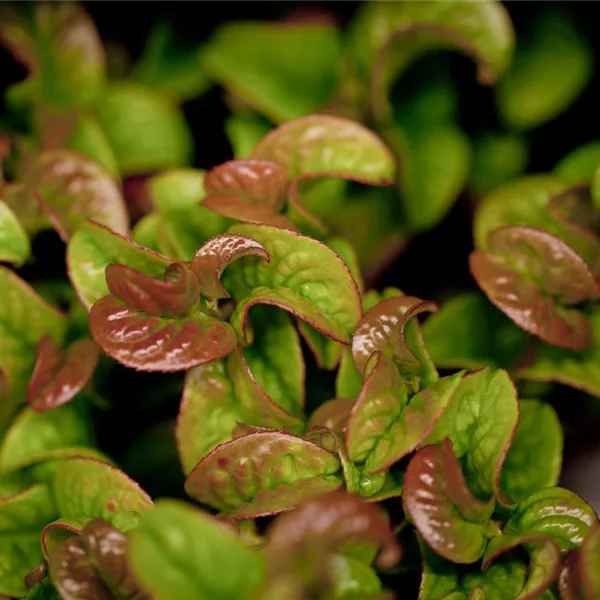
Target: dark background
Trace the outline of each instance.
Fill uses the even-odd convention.
[[[83,2],[105,41],[122,44],[134,60],[142,51],[146,37],[154,24],[163,19],[171,19],[182,42],[195,43],[207,38],[222,23],[233,20],[276,20],[294,10],[310,6],[321,7],[334,14],[342,25],[352,17],[358,6],[357,2],[228,2],[222,1],[156,2]],[[471,229],[468,198],[461,198],[447,218],[435,229],[417,238],[382,278],[380,285],[396,285],[411,294],[436,300],[442,290],[457,290],[475,287],[467,267],[467,256],[471,249]],[[599,480],[600,466],[596,466],[596,453],[600,458],[600,401],[586,397],[570,389],[558,386],[551,399],[565,425],[566,443],[564,484],[575,489],[600,510],[600,489],[596,490],[595,479]],[[568,111],[553,121],[533,131],[530,136],[532,151],[529,172],[547,172],[570,150],[586,142],[600,138],[600,81],[596,77]],[[224,119],[229,114],[218,86],[203,96],[184,105],[184,111],[197,140],[195,166],[208,169],[232,157],[223,127]],[[492,129],[496,123],[492,91],[476,84],[472,62],[458,55],[452,59],[453,72],[460,84],[462,125],[469,132],[477,131],[483,123]],[[544,4],[561,5],[572,13],[595,53],[596,63],[600,66],[600,37],[598,33],[598,2],[548,2],[513,0],[505,3],[518,33],[526,30]],[[2,89],[24,77],[26,73],[4,50],[0,48],[0,85]]]

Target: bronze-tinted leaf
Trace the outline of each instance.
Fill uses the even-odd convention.
[[[220,277],[226,267],[233,261],[245,256],[257,256],[268,262],[270,260],[268,252],[260,243],[247,236],[232,234],[223,234],[207,241],[198,251],[190,263],[190,268],[196,275],[199,281],[202,294],[210,300],[214,300],[231,297],[220,281]]]
[[[355,399],[345,398],[335,398],[324,403],[313,412],[308,421],[308,428],[316,425],[325,427],[338,434],[344,434],[352,408],[355,402]]]
[[[109,264],[106,268],[106,283],[111,294],[132,308],[143,312],[151,316],[162,317],[180,317],[189,312],[200,297],[200,286],[197,276],[183,263],[173,263],[165,269],[164,280],[156,279],[138,270],[119,264]]]
[[[239,518],[247,518],[271,514],[292,508],[307,497],[339,488],[343,482],[336,476],[341,467],[339,461],[331,453],[308,441],[279,431],[264,431],[240,437],[219,446],[198,463],[186,481],[185,490],[193,497],[224,512]]]
[[[416,333],[418,343],[411,348],[405,336],[405,331],[409,321],[422,312],[436,312],[437,306],[432,302],[424,301],[411,296],[400,296],[381,301],[372,308],[362,317],[355,330],[352,341],[352,351],[353,359],[357,369],[361,374],[365,373],[368,361],[374,352],[381,352],[385,356],[392,358],[397,365],[403,377],[410,381],[422,372],[424,360],[431,363],[425,352],[420,330]],[[417,356],[417,351],[422,356]]]
[[[52,580],[63,600],[113,600],[113,596],[108,587],[98,575],[84,548],[82,540],[77,537],[72,537],[59,546],[49,558],[49,569]]]
[[[74,398],[85,386],[95,371],[99,356],[98,346],[91,339],[80,339],[69,346],[65,353],[61,348],[50,336],[44,336],[38,345],[36,362],[27,392],[27,401],[33,409],[39,412],[43,412],[64,404]]]
[[[125,365],[140,370],[170,372],[184,370],[228,355],[237,345],[236,335],[231,326],[224,322],[199,312],[192,313],[183,319],[173,319],[150,316],[145,313],[127,306],[112,296],[107,296],[94,304],[90,312],[89,323],[91,332],[95,340],[108,355]]]
[[[458,563],[473,563],[482,556],[487,544],[487,532],[494,505],[492,497],[488,502],[482,502],[473,497],[468,488],[459,463],[454,453],[450,442],[446,439],[443,443],[424,447],[415,454],[408,466],[404,479],[403,502],[408,515],[429,546],[445,559]]]
[[[372,542],[382,549],[377,560],[379,567],[388,568],[400,560],[401,550],[390,526],[389,520],[381,510],[372,504],[367,503],[358,496],[341,491],[336,491],[308,499],[295,509],[279,517],[271,523],[266,535],[267,540],[266,553],[272,563],[283,565],[306,546],[312,547],[317,544],[331,552],[350,542]]]
[[[494,230],[489,237],[490,251],[477,250],[470,255],[470,268],[479,285],[493,303],[522,328],[551,344],[578,351],[588,348],[592,342],[591,326],[583,313],[572,307],[587,301],[600,299],[600,286],[584,261],[560,239],[546,232],[525,226],[506,226]]]
[[[63,240],[67,241],[78,227],[88,218],[105,225],[117,233],[127,235],[129,228],[129,220],[124,200],[116,183],[96,162],[85,156],[66,149],[49,149],[26,155],[21,169],[19,180],[36,190],[42,199],[41,207],[46,212]]]
[[[151,597],[143,591],[133,577],[128,566],[127,555],[129,544],[128,537],[103,519],[98,518],[88,522],[81,533],[81,539],[89,557],[101,577],[120,598],[142,600]]]

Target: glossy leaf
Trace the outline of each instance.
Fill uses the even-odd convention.
[[[93,458],[72,458],[62,462],[57,469],[54,485],[55,496],[60,515],[65,519],[84,522],[97,517],[104,519],[120,530],[125,532],[136,527],[143,515],[152,508],[153,503],[147,494],[121,471],[107,463]]]
[[[227,266],[232,262],[246,256],[256,256],[267,262],[270,262],[270,255],[263,245],[251,237],[229,233],[220,235],[207,241],[197,252],[190,263],[190,268],[199,280],[201,293],[211,301],[230,297],[229,292],[225,289],[220,281],[220,277]]]
[[[487,366],[499,368],[512,366],[525,349],[528,336],[481,294],[468,292],[453,297],[443,304],[438,311],[427,318],[422,327],[423,337],[427,349],[437,367],[446,368],[465,368],[473,370]]]
[[[41,198],[42,208],[46,213],[49,209],[48,217],[64,241],[68,241],[72,235],[83,223],[86,218],[93,219],[121,235],[127,235],[129,228],[129,220],[124,200],[116,183],[96,162],[82,155],[66,149],[48,149],[26,156],[20,170],[20,180],[37,191]]]
[[[589,598],[597,597],[600,592],[600,581],[598,577],[598,566],[600,554],[600,527],[596,524],[587,534],[582,545],[581,551],[581,559],[580,574],[584,590]]]
[[[306,497],[333,490],[341,486],[341,481],[336,475],[340,468],[340,463],[332,454],[309,442],[285,433],[265,431],[244,436],[219,446],[199,462],[186,481],[185,490],[196,499],[235,517],[244,518],[279,512],[293,507]]]
[[[409,388],[393,362],[379,354],[367,377],[360,394],[352,409],[347,427],[346,443],[350,459],[356,462],[364,462],[367,473],[376,473],[388,468],[417,447],[429,434],[451,399],[461,380],[462,373],[440,379],[429,387],[411,396]]]
[[[505,535],[542,534],[553,539],[562,551],[580,546],[590,528],[598,522],[595,512],[580,498],[572,492],[561,488],[545,488],[531,495],[519,503],[503,530]]]
[[[180,371],[227,356],[237,345],[236,333],[227,323],[203,313],[198,308],[181,319],[148,315],[147,313],[130,307],[111,296],[107,296],[95,303],[90,312],[90,330],[96,342],[108,355],[125,365],[140,370],[169,372]]]
[[[161,278],[171,261],[167,258],[135,243],[131,240],[115,233],[98,223],[88,222],[83,225],[70,240],[67,249],[67,264],[71,281],[84,305],[88,308],[109,293],[105,277],[106,266],[111,263],[122,264],[156,278]]]
[[[2,292],[0,303],[0,372],[2,372],[2,386],[6,385],[5,398],[0,409],[0,429],[6,426],[19,404],[25,400],[28,379],[34,366],[36,347],[38,343],[44,336],[48,335],[58,342],[62,341],[67,325],[65,316],[49,305],[12,271],[0,266],[0,288]]]
[[[400,296],[383,300],[368,311],[362,318],[355,329],[352,340],[352,356],[357,369],[362,375],[366,372],[368,361],[374,352],[380,352],[385,356],[392,359],[398,367],[401,376],[416,390],[431,384],[437,379],[437,373],[426,351],[418,325],[412,324],[412,329],[408,325],[409,321],[424,312],[435,312],[437,306],[433,303],[410,296]]]
[[[574,350],[584,350],[592,344],[592,327],[583,314],[570,307],[586,301],[600,299],[600,289],[595,278],[583,260],[560,239],[545,232],[528,227],[511,226],[498,229],[490,235],[491,253],[476,251],[470,255],[470,268],[477,281],[491,301],[523,329],[552,344]]]
[[[282,24],[251,22],[232,22],[220,27],[202,54],[202,65],[210,77],[225,87],[232,90],[254,109],[276,122],[288,121],[317,111],[326,103],[332,93],[341,52],[341,38],[335,27],[319,24]]]
[[[169,600],[175,597],[181,600],[223,600],[234,598],[247,599],[264,578],[264,566],[259,554],[245,546],[214,518],[183,503],[171,500],[161,500],[131,535],[129,558],[134,574],[156,600]]]
[[[501,490],[517,503],[540,489],[557,485],[562,465],[563,434],[559,419],[554,410],[549,404],[534,400],[521,400],[519,407],[520,416],[516,432],[503,464],[501,476]]]
[[[41,461],[47,460],[53,456],[67,455],[71,452],[78,452],[80,447],[90,446],[93,440],[91,426],[88,416],[81,406],[74,402],[46,412],[37,412],[29,407],[23,408],[13,422],[2,442],[0,449],[0,469],[5,472],[14,471]]]
[[[523,600],[540,597],[557,579],[561,562],[561,553],[555,542],[547,536],[535,535],[508,536],[494,537],[490,541],[483,559],[483,570],[485,571],[499,556],[523,545],[530,555],[530,561],[528,578],[523,588],[514,600]]]
[[[267,226],[251,225],[236,225],[230,231],[235,235],[245,235],[262,245],[270,257],[269,264],[256,257],[244,258],[231,265],[224,275],[224,285],[239,302],[231,320],[238,331],[248,341],[246,326],[247,313],[253,305],[263,303],[278,306],[301,318],[321,332],[338,341],[347,342],[360,316],[360,300],[356,286],[347,267],[336,254],[316,240],[291,232]]]
[[[460,462],[469,488],[474,495],[480,498],[484,498],[493,493],[500,501],[505,502],[500,490],[500,472],[509,446],[513,438],[517,425],[519,413],[516,388],[505,371],[485,368],[463,378],[455,392],[450,403],[426,441],[427,445],[441,442],[447,438],[451,440],[454,453]]]
[[[201,49],[197,47],[182,47],[181,40],[177,38],[175,29],[170,21],[162,21],[157,24],[149,34],[142,55],[134,67],[131,75],[134,79],[147,87],[162,93],[174,100],[187,100],[201,95],[211,85],[200,64],[201,58]]]
[[[277,214],[286,205],[287,175],[283,167],[274,162],[259,160],[235,160],[226,162],[214,168],[207,174],[205,183],[207,196],[202,202],[203,206],[214,212],[223,216],[246,222],[267,224],[294,229],[293,225],[282,215]]]
[[[487,543],[489,522],[494,506],[493,499],[483,503],[471,495],[450,442],[446,440],[440,444],[428,446],[418,451],[410,461],[404,479],[403,501],[405,509],[411,520],[430,547],[439,555],[453,562],[461,564],[473,563],[483,555]]]
[[[309,418],[307,425],[309,428],[313,426],[320,426],[325,427],[336,434],[345,435],[349,417],[355,401],[350,398],[335,398],[325,402],[316,409]]]
[[[399,545],[390,527],[390,523],[382,511],[372,504],[367,503],[355,495],[340,491],[336,491],[306,500],[294,510],[281,515],[269,525],[266,535],[266,552],[271,568],[285,568],[295,555],[314,548],[318,544],[319,551],[332,552],[351,542],[370,542],[381,550],[376,561],[380,567],[390,568],[399,560],[401,553]]]
[[[95,109],[95,115],[114,153],[121,173],[125,175],[144,173],[185,165],[189,160],[192,147],[191,135],[180,111],[161,95],[134,82],[114,82],[109,85]]]
[[[31,250],[28,237],[22,227],[14,213],[9,206],[0,200],[0,261],[13,263],[18,266],[25,262],[29,256]]]
[[[95,371],[99,357],[99,347],[89,339],[83,338],[70,345],[64,353],[60,346],[49,336],[45,336],[38,345],[36,363],[27,391],[27,401],[32,408],[39,412],[44,412],[62,405],[73,399],[86,385]]]
[[[14,7],[4,6],[0,18],[0,35],[3,41],[30,72],[30,77],[18,85],[19,96],[30,101],[39,102],[57,109],[88,106],[96,100],[104,84],[105,72],[105,59],[101,41],[93,23],[80,5],[68,2]]]
[[[568,11],[554,6],[536,14],[535,23],[529,32],[524,32],[520,38],[514,60],[509,70],[500,81],[497,88],[497,103],[500,114],[506,124],[512,127],[527,129],[538,126],[556,117],[567,109],[585,88],[593,73],[593,57],[591,49]],[[556,72],[564,73],[563,77],[555,78]]]
[[[397,3],[365,4],[356,16],[352,42],[363,75],[372,75],[370,88],[372,107],[378,119],[384,119],[389,113],[387,96],[394,80],[412,63],[425,53],[445,49],[454,49],[472,56],[477,63],[479,83],[491,85],[506,71],[512,58],[514,42],[514,34],[508,13],[499,2],[491,1],[471,3],[437,1],[425,3]]]

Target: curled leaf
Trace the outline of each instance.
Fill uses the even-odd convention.
[[[483,571],[487,570],[498,557],[520,546],[524,546],[530,556],[529,575],[525,584],[514,600],[532,600],[541,596],[557,579],[561,562],[561,554],[558,546],[551,538],[537,534],[493,537],[490,541],[483,558]]]
[[[313,426],[322,426],[328,428],[333,432],[341,435],[345,434],[348,422],[355,400],[348,398],[335,398],[324,403],[313,412],[307,424],[309,428]]]
[[[112,296],[107,296],[95,303],[90,312],[89,324],[91,333],[98,344],[107,354],[127,366],[141,370],[170,372],[183,370],[227,356],[237,346],[237,340],[234,330],[226,323],[197,310],[180,319],[152,316],[124,304]]]
[[[295,509],[278,517],[269,527],[266,536],[267,540],[266,553],[272,563],[281,566],[307,547],[314,549],[316,544],[320,551],[333,552],[349,542],[370,542],[382,548],[376,563],[383,568],[391,568],[400,558],[401,550],[391,529],[389,521],[380,509],[357,496],[343,491],[336,491],[306,500]]]
[[[450,442],[446,440],[440,444],[427,446],[416,453],[409,463],[404,479],[403,498],[405,509],[419,532],[430,547],[446,559],[459,564],[473,563],[483,555],[487,543],[489,522],[494,506],[493,498],[486,502],[481,502],[471,495],[467,486],[459,463],[454,453]]]
[[[307,178],[320,177],[336,177],[373,185],[390,185],[393,181],[395,173],[395,163],[390,151],[376,135],[361,125],[348,119],[326,115],[312,115],[286,123],[269,132],[258,144],[252,152],[252,158],[277,163],[283,167],[290,181],[289,194],[290,205],[300,216],[320,229],[324,228],[324,224],[301,204],[298,189],[300,182]]]
[[[201,205],[220,215],[246,222],[268,224],[293,229],[294,227],[285,216],[277,214],[285,206],[287,186],[287,174],[282,166],[271,161],[255,160],[234,160],[222,164],[209,171],[205,180],[206,195]]]
[[[92,341],[88,339],[80,339],[69,346],[65,353],[51,336],[44,336],[38,345],[36,362],[27,392],[27,401],[32,408],[40,413],[62,405],[68,402],[85,387],[95,371],[98,362],[99,354],[98,346]]]
[[[368,362],[374,352],[381,352],[385,356],[392,359],[397,365],[401,374],[406,380],[411,381],[424,370],[423,357],[426,353],[425,348],[410,347],[405,335],[405,329],[408,323],[412,318],[425,311],[434,312],[438,307],[433,303],[409,296],[401,296],[381,301],[367,312],[358,324],[354,332],[352,340],[352,354],[356,368],[361,374],[365,374]],[[420,346],[424,346],[419,330],[416,334]]]
[[[263,225],[234,225],[231,230],[232,234],[250,237],[260,243],[270,257],[269,263],[254,257],[246,257],[232,264],[224,275],[225,285],[235,299],[239,301],[231,320],[241,337],[247,342],[251,339],[246,328],[248,313],[252,306],[263,303],[278,306],[299,317],[324,334],[346,344],[361,314],[360,299],[357,288],[348,268],[334,252],[316,240],[293,232]]]
[[[270,255],[262,244],[248,236],[232,234],[223,234],[207,241],[198,251],[190,263],[190,268],[199,280],[201,293],[210,300],[214,300],[231,297],[229,293],[220,282],[220,277],[227,266],[232,262],[246,256],[256,256],[270,263]]]
[[[600,287],[585,262],[568,246],[560,239],[546,232],[523,226],[506,226],[496,230],[489,236],[490,252],[478,250],[472,253],[470,259],[471,270],[479,285],[494,304],[522,328],[551,344],[574,350],[583,350],[592,344],[592,332],[589,322],[582,313],[572,307],[583,302],[600,298]]]
[[[340,468],[340,463],[332,454],[312,443],[285,433],[276,431],[264,431],[243,436],[217,447],[198,463],[186,481],[185,489],[192,497],[237,518],[247,518],[274,513],[293,508],[306,497],[331,491],[341,486],[342,482],[336,475]]]
[[[161,317],[181,317],[188,313],[200,297],[200,285],[195,274],[184,263],[171,263],[165,271],[163,280],[158,280],[139,271],[123,265],[115,264],[109,264],[106,268],[106,282],[110,293],[130,307],[152,316]]]
[[[563,563],[558,582],[561,600],[595,600],[600,595],[600,582],[598,568],[600,564],[600,525],[594,525],[587,534],[580,549],[573,549],[568,552]]]

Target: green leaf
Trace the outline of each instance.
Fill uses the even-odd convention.
[[[419,231],[430,229],[445,217],[467,183],[471,159],[471,150],[468,139],[461,129],[452,124],[426,125],[419,123],[412,123],[404,128],[407,140],[407,152],[400,155],[401,175],[399,182],[403,213],[410,231]]]
[[[473,158],[469,182],[469,186],[479,197],[488,194],[496,188],[513,180],[524,173],[528,164],[530,151],[528,141],[524,136],[511,132],[487,131],[475,140],[472,154]]]
[[[592,329],[584,314],[575,308],[580,303],[600,299],[600,288],[595,277],[581,257],[560,239],[546,232],[529,227],[515,226],[505,226],[493,231],[489,236],[490,252],[477,250],[469,256],[470,269],[478,284],[493,303],[523,329],[551,344],[573,350],[584,350],[592,345]]]
[[[205,174],[203,170],[187,168],[171,169],[160,173],[148,179],[147,184],[148,192],[156,209],[166,215],[171,215],[189,212],[202,201],[206,194],[204,184]]]
[[[53,457],[64,456],[80,451],[79,447],[91,445],[93,441],[93,437],[90,420],[86,410],[77,401],[65,405],[46,412],[37,412],[28,407],[23,408],[13,422],[0,447],[0,469],[4,472],[11,472],[33,464],[47,460]]]
[[[0,303],[0,371],[5,374],[9,396],[3,400],[0,410],[0,430],[8,424],[8,420],[13,416],[17,406],[24,401],[28,382],[34,365],[37,344],[46,334],[58,342],[62,341],[67,325],[67,321],[64,315],[46,303],[21,279],[12,271],[4,267],[0,267],[0,288],[2,292]]]
[[[332,587],[332,597],[336,599],[341,598],[355,598],[370,594],[376,594],[382,591],[381,582],[374,569],[357,559],[339,554],[335,554],[331,559],[331,564],[333,584]]]
[[[600,141],[594,141],[579,147],[569,153],[556,165],[554,170],[563,180],[573,184],[589,183],[593,176],[596,169],[600,163]]]
[[[163,216],[157,211],[153,211],[146,214],[136,223],[131,232],[131,239],[138,244],[156,252],[160,252],[160,249],[158,239],[158,229],[162,226]]]
[[[593,345],[588,349],[578,353],[546,344],[541,344],[531,364],[519,369],[518,376],[525,379],[544,382],[554,381],[580,389],[600,398],[600,307],[591,306],[588,317],[593,333]]]
[[[498,84],[496,98],[500,115],[508,126],[524,129],[536,127],[554,118],[566,110],[585,88],[593,73],[593,57],[591,48],[577,27],[569,11],[553,6],[537,12],[532,29],[520,36],[514,61],[508,71]],[[555,77],[557,72],[564,74],[559,78]]]
[[[441,368],[463,368],[474,370],[487,366],[499,368],[507,368],[512,366],[524,350],[528,339],[527,334],[518,327],[480,293],[467,292],[453,297],[443,304],[438,312],[428,317],[422,327],[423,337],[428,351],[436,365]]]
[[[580,546],[590,528],[598,522],[598,518],[592,508],[574,493],[562,488],[555,487],[543,489],[531,495],[519,503],[503,530],[505,535],[517,535],[538,533],[552,538],[563,551]]]
[[[48,578],[46,578],[32,587],[25,596],[25,600],[61,600],[60,596]]]
[[[232,147],[233,155],[236,160],[249,158],[254,148],[257,144],[268,132],[272,126],[268,121],[255,114],[230,115],[225,121],[225,130],[230,143]]]
[[[285,433],[274,431],[264,431],[243,436],[219,446],[198,463],[186,481],[185,489],[192,497],[221,511],[239,518],[246,518],[279,512],[293,507],[306,497],[333,490],[341,486],[342,482],[336,475],[340,468],[340,463],[332,454],[309,442]]]
[[[116,263],[140,270],[148,275],[158,278],[162,277],[170,262],[168,258],[147,249],[97,223],[89,222],[83,225],[70,240],[67,249],[67,264],[71,281],[84,305],[88,308],[110,292],[105,280],[105,267],[111,263]]]
[[[502,468],[501,479],[501,488],[506,495],[519,502],[540,489],[557,485],[562,463],[563,434],[559,419],[551,405],[535,400],[521,400],[520,405],[520,417],[515,436],[510,447]]]
[[[487,569],[493,561],[503,554],[511,551],[520,546],[524,546],[530,556],[530,561],[528,578],[523,588],[514,600],[526,600],[530,598],[539,598],[546,592],[558,577],[561,560],[561,553],[555,542],[549,537],[537,534],[532,535],[510,536],[501,536],[492,538],[489,543],[483,559],[483,570]]]
[[[83,113],[77,116],[77,122],[70,134],[65,142],[65,147],[85,155],[100,165],[109,175],[115,179],[119,177],[119,170],[116,158],[110,146],[108,141],[97,120],[90,114]]]
[[[209,88],[210,82],[201,67],[201,49],[197,47],[184,47],[181,43],[181,39],[177,38],[174,26],[170,21],[164,21],[157,24],[152,30],[148,36],[142,56],[133,68],[131,77],[145,86],[162,93],[175,101],[183,101],[200,96]]]
[[[225,87],[232,90],[254,109],[276,122],[284,122],[318,111],[329,100],[336,80],[339,61],[341,57],[341,37],[336,27],[318,24],[282,24],[251,22],[235,22],[225,24],[218,29],[202,53],[202,65],[209,77]]]
[[[126,235],[129,230],[129,219],[124,201],[116,182],[94,161],[80,154],[64,149],[51,149],[32,153],[25,158],[20,170],[20,180],[35,189],[41,197],[41,206],[64,241],[68,240],[72,235],[84,222],[88,217],[122,235]]]
[[[292,414],[301,416],[304,403],[304,384],[305,366],[299,338],[288,314],[263,305],[253,310],[250,326],[254,333],[253,344],[244,350],[244,355],[254,379],[276,403]]]
[[[3,6],[0,18],[0,35],[4,43],[26,67],[30,73],[29,78],[14,88],[21,100],[50,106],[56,109],[88,106],[96,100],[105,82],[105,57],[101,41],[93,23],[80,4],[66,2],[47,4]]]
[[[452,399],[425,443],[430,444],[441,442],[447,438],[451,440],[454,453],[460,462],[469,488],[474,495],[481,499],[493,494],[504,503],[500,488],[500,473],[507,450],[516,429],[518,420],[518,410],[517,395],[514,385],[505,371],[485,368],[463,378]]]
[[[255,240],[265,248],[271,258],[269,263],[254,257],[243,258],[230,266],[224,276],[224,285],[239,302],[231,320],[238,333],[247,339],[246,322],[248,312],[253,305],[261,303],[273,304],[291,312],[336,341],[347,342],[361,315],[360,299],[356,285],[347,267],[336,254],[316,240],[302,236],[297,233],[268,226],[250,225],[234,225],[230,231],[235,234],[246,235]]]
[[[600,582],[598,569],[598,565],[600,557],[600,526],[596,524],[587,534],[584,540],[581,550],[580,576],[586,593],[591,597],[597,597],[600,592]]]
[[[179,110],[161,95],[134,82],[113,82],[107,87],[95,108],[95,116],[113,151],[122,175],[140,174],[184,165],[189,162],[192,149],[192,139],[183,115]]]
[[[94,458],[71,458],[59,464],[54,481],[54,492],[60,515],[65,519],[82,522],[98,517],[103,518],[120,530],[125,532],[136,527],[145,513],[151,509],[153,504],[149,496],[124,473],[109,464]]]
[[[56,517],[56,508],[49,485],[35,485],[0,501],[0,593],[22,597],[25,593],[24,578],[35,566],[43,560],[40,543],[40,535],[45,525]]]
[[[375,364],[371,367],[359,396],[351,411],[346,433],[346,443],[350,459],[355,462],[364,462],[366,471],[371,474],[387,469],[393,464],[412,451],[426,438],[450,401],[462,378],[462,373],[441,379],[409,398],[409,389],[393,362],[378,354]]]
[[[363,378],[357,370],[352,357],[352,353],[350,348],[346,348],[343,352],[340,362],[336,377],[336,396],[342,398],[357,398],[360,393],[363,383]]]
[[[160,500],[152,511],[147,514],[140,525],[131,535],[129,558],[135,576],[156,600],[169,600],[175,597],[179,600],[227,600],[231,598],[245,599],[249,597],[265,578],[265,567],[258,553],[246,547],[217,521],[209,515],[181,502],[170,500]]]
[[[410,461],[404,478],[403,503],[408,516],[428,545],[439,555],[453,562],[461,564],[473,563],[483,555],[489,537],[490,521],[494,506],[492,497],[486,502],[481,502],[471,495],[451,443],[446,439],[442,444],[427,446],[418,451]]]
[[[7,204],[0,200],[0,261],[13,263],[18,266],[24,263],[28,258],[31,251],[29,240],[26,234],[14,213]]]
[[[453,49],[471,55],[477,64],[479,82],[488,85],[493,84],[506,70],[511,62],[514,44],[514,34],[509,15],[500,2],[490,1],[473,3],[438,1],[435,2],[379,3],[364,4],[355,17],[351,37],[352,50],[358,61],[359,75],[370,79],[370,99],[377,119],[385,119],[391,112],[387,98],[394,80],[422,55],[436,50]]]

